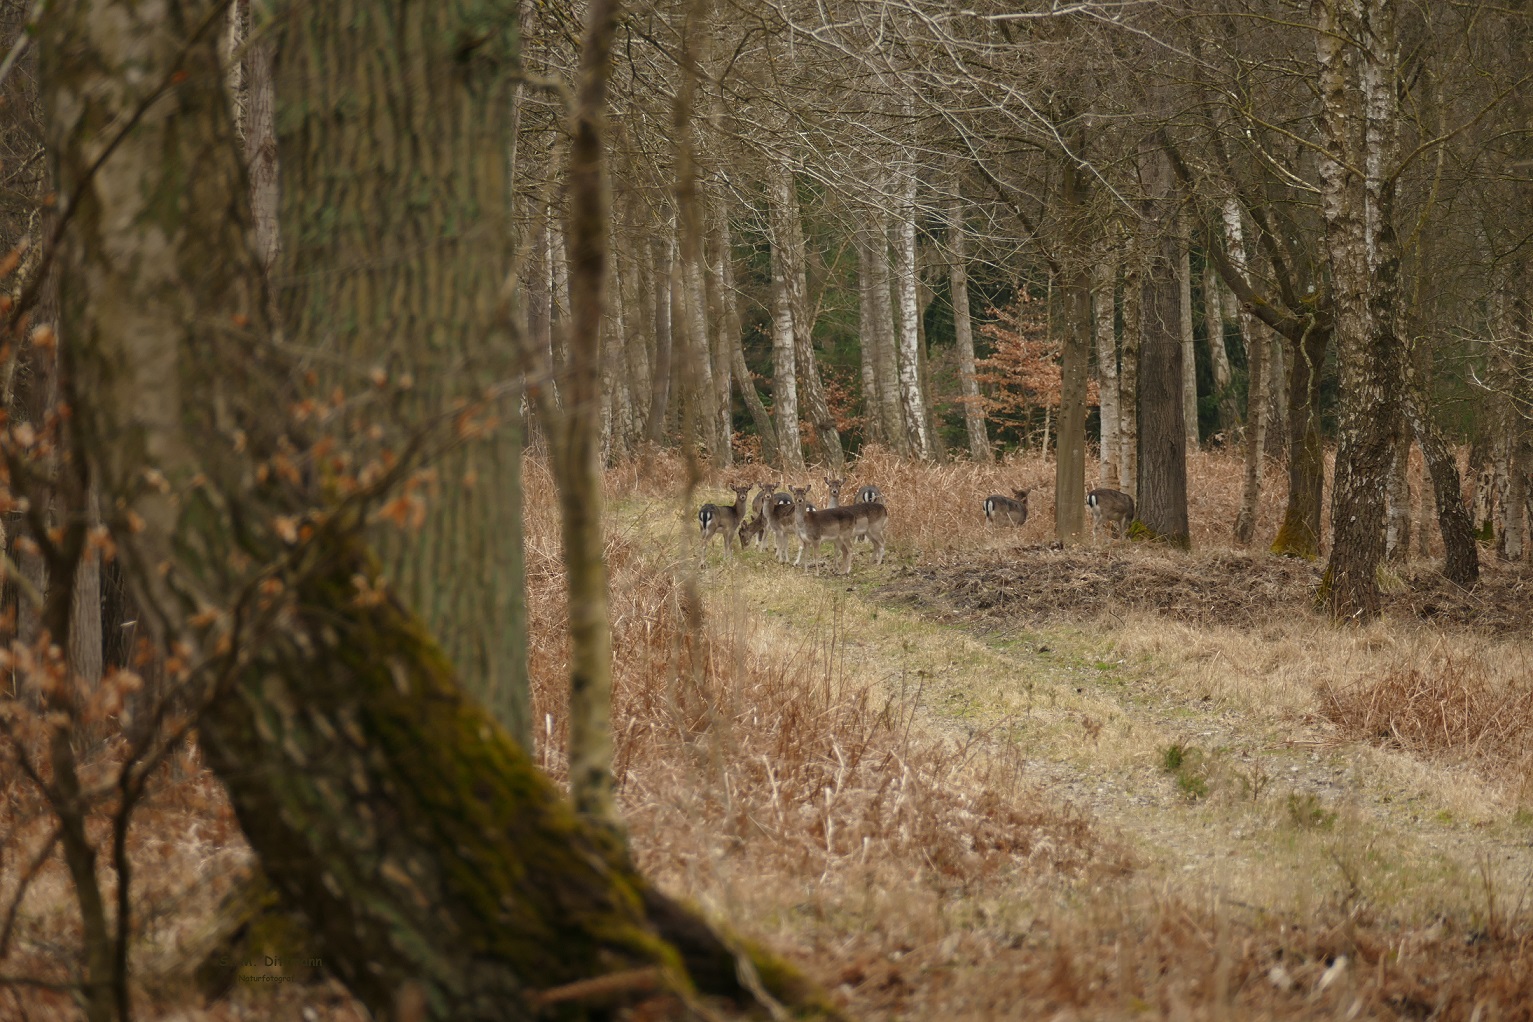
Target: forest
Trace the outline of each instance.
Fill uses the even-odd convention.
[[[1088,0],[957,5],[946,0],[0,0],[0,670],[0,1018],[77,1020],[1209,1019],[1533,1020],[1533,619],[1527,564],[1533,488],[1533,5],[1456,0]]]

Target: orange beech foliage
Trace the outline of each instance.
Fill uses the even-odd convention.
[[[993,342],[993,354],[976,362],[976,378],[981,386],[981,401],[987,416],[1018,425],[1027,423],[1035,409],[1058,409],[1061,397],[1060,343],[1050,336],[1047,305],[1023,293],[1016,303],[1004,309],[989,309],[994,321],[981,325],[981,332]],[[1088,382],[1087,405],[1091,407],[1098,403],[1097,381]]]

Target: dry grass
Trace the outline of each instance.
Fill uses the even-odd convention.
[[[1346,686],[1325,685],[1319,693],[1319,714],[1349,740],[1381,743],[1419,755],[1456,761],[1469,760],[1494,771],[1508,771],[1519,777],[1533,773],[1533,676],[1525,664],[1513,677],[1477,656],[1451,652],[1426,658],[1425,662],[1399,663],[1379,677]]]

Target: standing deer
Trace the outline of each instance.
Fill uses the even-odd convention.
[[[840,506],[840,495],[841,489],[844,485],[844,479],[833,479],[828,476],[823,477],[829,493],[827,509],[836,508]]]
[[[747,483],[742,486],[734,485],[730,487],[736,493],[736,502],[732,505],[704,504],[698,514],[702,544],[701,562],[705,562],[708,545],[714,535],[722,534],[726,557],[732,557],[732,541],[736,538],[744,519],[747,498],[754,484]]]
[[[1027,520],[1029,512],[1028,499],[1030,493],[1030,489],[1013,489],[1014,498],[998,494],[987,497],[982,504],[988,525],[1000,524],[1021,527]]]
[[[1115,538],[1124,535],[1135,514],[1135,502],[1129,495],[1110,488],[1099,488],[1093,490],[1087,495],[1086,502],[1093,516],[1093,543],[1095,543],[1098,527],[1106,520]]]
[[[871,484],[867,484],[860,488],[857,493],[857,503],[883,503],[882,495],[878,486]]]
[[[884,533],[888,515],[887,508],[878,503],[862,502],[848,506],[814,510],[808,502],[809,487],[789,487],[793,494],[794,523],[800,539],[799,553],[794,565],[801,563],[806,546],[811,552],[810,561],[804,564],[806,570],[818,561],[818,551],[825,541],[835,541],[842,560],[841,573],[849,575],[852,557],[852,542],[856,537],[865,535],[874,546],[875,562],[881,565],[885,549]]]
[[[751,508],[754,516],[745,522],[740,531],[742,550],[748,542],[754,542],[759,548],[765,541],[765,537],[768,527],[768,509],[779,484],[773,480],[758,483],[758,492],[751,502]]]
[[[774,538],[778,560],[785,563],[788,559],[787,553],[788,539],[794,528],[794,499],[789,493],[775,493],[765,508],[766,524]],[[810,487],[804,487],[806,494]]]

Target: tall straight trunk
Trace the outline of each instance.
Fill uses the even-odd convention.
[[[916,203],[917,181],[913,168],[907,166],[904,173],[896,215],[897,232],[894,273],[898,298],[898,363],[899,389],[906,432],[911,449],[923,459],[930,458],[933,452],[920,376],[920,316],[918,286]]]
[[[605,396],[601,448],[601,461],[606,464],[626,461],[630,455],[629,444],[632,417],[627,373],[623,371],[623,360],[617,357],[625,348],[623,340],[626,328],[626,313],[614,249],[610,261],[611,285],[608,292],[610,309],[607,333],[602,346],[609,354],[601,366],[601,391]]]
[[[1180,313],[1180,334],[1182,361],[1182,377],[1183,417],[1186,440],[1186,448],[1189,452],[1197,450],[1200,443],[1195,347],[1189,226],[1184,218],[1179,218],[1178,245],[1180,257],[1178,266]]]
[[[1265,453],[1268,400],[1269,392],[1267,387],[1269,338],[1267,330],[1242,306],[1238,320],[1247,359],[1247,407],[1245,419],[1243,480],[1241,505],[1237,512],[1233,530],[1237,543],[1248,545],[1254,538],[1256,515],[1260,500]],[[1243,224],[1239,206],[1232,199],[1222,208],[1226,248],[1237,271],[1247,273],[1248,267]]]
[[[859,306],[858,325],[861,398],[864,443],[881,443],[889,446],[890,441],[883,428],[877,364],[876,315],[874,304],[878,299],[878,291],[874,282],[866,232],[859,230],[855,240],[858,259],[858,284]],[[888,291],[886,283],[883,289],[883,298],[886,306]]]
[[[1335,541],[1323,584],[1323,595],[1335,619],[1364,622],[1377,618],[1382,604],[1376,573],[1384,554],[1384,520],[1388,467],[1401,425],[1402,349],[1395,332],[1399,305],[1399,252],[1392,221],[1395,160],[1399,149],[1398,80],[1398,40],[1394,24],[1396,0],[1366,0],[1358,5],[1322,0],[1315,5],[1318,18],[1316,35],[1325,148],[1320,156],[1321,205],[1336,302],[1341,394],[1332,514]]]
[[[734,462],[734,424],[732,392],[732,348],[735,342],[726,332],[731,319],[738,325],[738,311],[732,308],[726,313],[726,298],[721,285],[721,276],[714,260],[705,260],[702,270],[706,289],[709,329],[709,353],[712,363],[718,434],[721,440],[721,466],[732,469]]]
[[[775,428],[770,415],[757,391],[754,378],[744,358],[743,342],[737,316],[734,327],[728,331],[733,367],[733,377],[755,425],[762,444],[762,455],[767,464],[781,464],[782,455]]]
[[[549,204],[538,197],[533,215],[535,223],[531,236],[530,251],[525,272],[525,320],[528,343],[540,354],[542,362],[551,368],[553,364],[553,336],[554,326],[552,261],[550,251],[549,219],[552,215]],[[545,381],[532,381],[551,388],[557,395],[557,379],[551,378]]]
[[[613,295],[620,308],[622,327],[614,340],[620,353],[624,392],[627,403],[625,426],[627,430],[626,445],[631,446],[645,438],[651,391],[648,345],[653,341],[653,309],[645,300],[645,276],[646,258],[630,244],[619,252],[614,250]]]
[[[698,73],[696,47],[700,47],[706,60],[711,35],[706,24],[706,7],[695,2],[687,11],[678,54],[682,75],[673,99],[671,132],[676,154],[674,189],[677,209],[677,226],[685,316],[684,329],[688,358],[681,376],[683,396],[688,401],[693,427],[699,431],[712,464],[719,465],[725,461],[730,439],[729,430],[720,422],[720,396],[716,388],[713,356],[716,346],[710,343],[708,325],[710,319],[706,294],[703,210],[698,194],[695,160],[695,128],[692,111]],[[724,394],[726,411],[728,389],[726,380]]]
[[[1137,225],[1129,244],[1129,254],[1124,269],[1123,300],[1123,334],[1119,388],[1119,431],[1121,447],[1120,474],[1123,490],[1137,500],[1139,483],[1139,384],[1141,360],[1140,356],[1145,325],[1143,285],[1145,277],[1145,248],[1148,243],[1142,236],[1143,225]]]
[[[1061,268],[1061,360],[1060,416],[1057,431],[1055,475],[1055,512],[1057,540],[1066,545],[1078,543],[1083,532],[1085,508],[1085,422],[1087,381],[1092,340],[1092,321],[1090,303],[1090,248],[1083,225],[1087,214],[1088,184],[1084,174],[1072,166],[1064,168],[1060,196],[1072,233],[1066,264]]]
[[[916,321],[918,328],[918,357],[920,390],[923,397],[926,431],[931,443],[932,459],[939,465],[946,464],[948,459],[947,446],[939,428],[930,368],[930,351],[925,326],[925,315],[933,296],[932,289],[922,281],[918,289],[918,312]]]
[[[673,367],[673,286],[672,245],[669,237],[653,243],[650,247],[650,281],[653,291],[653,313],[655,349],[652,365],[650,405],[648,420],[648,440],[653,444],[660,445],[664,440],[670,402]]]
[[[869,332],[863,336],[863,344],[872,346],[872,361],[876,382],[876,410],[884,442],[897,454],[906,455],[911,453],[909,434],[906,429],[901,395],[895,321],[892,302],[895,283],[889,257],[889,233],[886,213],[880,208],[869,213],[861,250],[862,264],[866,268],[865,285],[869,290],[867,298],[870,317]]]
[[[1065,318],[1061,362],[1061,406],[1057,431],[1055,477],[1056,509],[1056,537],[1066,545],[1079,542],[1084,527],[1086,480],[1085,457],[1085,421],[1087,381],[1092,329],[1088,265],[1082,262],[1070,272],[1072,278],[1064,289]]]
[[[1110,242],[1099,242],[1099,249],[1093,268],[1092,298],[1094,303],[1093,329],[1098,371],[1100,435],[1099,460],[1099,484],[1108,488],[1120,488],[1120,405],[1118,359],[1115,332],[1115,294],[1118,262]]]
[[[775,416],[783,469],[789,472],[802,472],[805,468],[799,426],[798,393],[794,318],[790,279],[793,269],[780,239],[778,221],[781,215],[780,181],[774,178],[771,216],[773,221],[771,261],[772,286],[773,390]]]
[[[757,391],[754,378],[744,360],[743,331],[736,291],[732,240],[727,208],[721,207],[716,218],[714,274],[720,301],[720,342],[726,349],[732,371],[730,378],[738,389],[761,441],[763,458],[769,464],[779,464],[779,451],[776,434],[769,414]]]
[[[1288,345],[1276,340],[1270,347],[1268,363],[1269,415],[1267,434],[1267,450],[1270,455],[1279,457],[1290,441],[1290,425],[1287,412],[1290,405],[1289,384],[1291,369]]]
[[[796,185],[791,168],[779,163],[772,174],[772,240],[776,265],[780,267],[786,299],[794,362],[804,398],[815,432],[815,442],[825,466],[835,475],[840,475],[844,464],[844,456],[838,430],[831,412],[819,372],[813,344],[813,318],[809,308],[806,269],[806,249]]]
[[[974,344],[968,295],[966,241],[961,199],[955,195],[949,209],[950,288],[955,330],[955,340],[959,362],[961,396],[971,459],[987,464],[992,458],[976,377]]]
[[[609,57],[617,20],[617,0],[594,0],[587,13],[587,31],[582,46],[567,170],[570,309],[566,409],[550,432],[556,440],[553,465],[558,491],[567,591],[567,611],[570,633],[568,771],[571,801],[578,813],[605,826],[618,827],[612,775],[611,695],[612,681],[608,585],[602,530],[602,474],[599,460],[601,336],[607,283],[611,198],[603,154]],[[695,272],[699,260],[693,258],[686,268]]]
[[[1509,461],[1509,480],[1503,530],[1500,537],[1499,552],[1502,557],[1510,561],[1521,561],[1525,558],[1527,521],[1526,508],[1528,500],[1528,476],[1530,465],[1529,450],[1523,430],[1512,438]]]
[[[1208,341],[1213,390],[1217,411],[1216,431],[1227,434],[1241,420],[1231,392],[1232,370],[1225,342],[1225,291],[1221,286],[1212,260],[1205,258],[1201,286],[1204,306],[1205,330]]]
[[[1180,283],[1177,278],[1181,263],[1181,248],[1175,230],[1162,230],[1157,238],[1151,233],[1170,222],[1173,180],[1168,158],[1157,148],[1146,153],[1146,215],[1140,226],[1150,255],[1142,281],[1143,333],[1138,384],[1139,446],[1136,519],[1156,537],[1184,549],[1190,545],[1187,499],[1186,430],[1183,420],[1183,392]]]
[[[704,266],[700,251],[695,258],[683,257],[678,264],[684,321],[683,335],[685,339],[687,357],[678,367],[678,380],[682,384],[680,396],[688,402],[689,416],[694,430],[701,439],[712,464],[722,465],[728,438],[722,433],[718,396],[714,378]]]
[[[549,256],[549,275],[551,328],[550,335],[551,345],[550,352],[553,380],[561,380],[568,360],[567,335],[572,314],[569,281],[569,263],[564,228],[557,210],[551,208],[548,222]]]
[[[511,85],[488,78],[469,89],[445,35],[455,30],[460,8],[332,4],[313,10],[313,17],[276,17],[273,39],[283,237],[280,303],[288,335],[325,345],[340,374],[329,381],[348,390],[369,384],[362,373],[378,368],[387,382],[411,380],[393,392],[384,443],[395,444],[514,374],[514,356],[494,335],[497,293],[511,264],[508,170]],[[421,614],[484,700],[513,714],[526,713],[526,635],[515,628],[525,596],[517,569],[523,549],[519,523],[521,438],[506,395],[493,410],[494,427],[467,438],[438,464],[440,496],[425,504],[422,528],[412,531],[380,523],[375,539],[393,589]],[[530,721],[508,717],[505,725],[525,740]],[[328,210],[328,230],[314,229],[314,210]]]
[[[1295,345],[1289,363],[1288,402],[1289,441],[1288,456],[1288,497],[1283,519],[1270,549],[1273,554],[1313,559],[1319,557],[1323,508],[1324,468],[1324,443],[1321,431],[1319,400],[1325,354],[1330,340],[1330,328],[1312,325]],[[1255,330],[1266,330],[1261,325],[1253,324]]]

